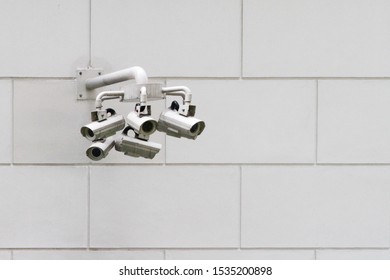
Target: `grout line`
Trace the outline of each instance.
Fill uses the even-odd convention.
[[[92,67],[92,0],[89,0],[89,59],[88,66],[91,67]]]
[[[16,163],[15,166],[36,166],[57,167],[61,167],[65,166],[76,167],[99,166],[161,166],[165,164],[163,163],[99,163],[94,163],[91,165],[88,163]]]
[[[10,254],[11,260],[14,260],[14,251],[12,250],[11,249]]]
[[[318,131],[319,131],[318,127],[319,107],[319,82],[320,81],[316,80],[316,99],[315,97],[316,103],[316,109],[315,130],[315,165],[319,164],[318,163]]]
[[[167,164],[167,135],[164,133],[164,162],[163,166],[166,166]],[[167,109],[167,98],[164,98],[164,111],[165,109],[166,107]],[[167,87],[168,80],[166,79],[165,78],[164,83],[165,87]]]
[[[317,260],[317,249],[314,249],[314,260]]]
[[[93,165],[85,164],[54,163],[17,163],[13,164],[7,163],[0,163],[0,166],[32,167],[86,167],[90,166],[107,167],[118,167],[122,166],[127,167],[148,167],[152,166],[156,167],[169,166],[228,166],[280,166],[282,167],[287,166],[308,167],[312,166],[316,166],[316,163],[198,163],[166,163],[162,162],[160,163],[104,163],[98,164],[94,163]],[[318,163],[317,165],[322,166],[390,166],[390,163],[370,163]]]
[[[87,186],[87,250],[91,249],[90,248],[90,223],[91,225],[90,218],[91,218],[90,211],[91,200],[90,197],[91,192],[90,183],[91,182],[90,177],[90,166],[88,166]]]
[[[12,101],[11,108],[11,123],[12,127],[11,128],[11,148],[12,146],[11,153],[11,166],[15,165],[14,164],[14,153],[15,147],[14,140],[15,138],[14,133],[15,129],[14,118],[14,106],[15,108],[14,101],[15,89],[14,80],[12,80],[12,94],[11,103]]]
[[[242,246],[242,167],[240,164],[239,169],[240,170],[239,177],[239,250],[241,250]]]
[[[166,165],[175,166],[236,166],[240,165],[245,166],[279,166],[277,165],[284,166],[312,166],[315,164],[311,163],[244,163],[240,162],[234,163],[211,163],[203,162],[205,163],[200,162],[196,163],[188,163],[185,162],[181,163],[169,163]]]
[[[163,259],[166,260],[167,260],[166,248],[165,250],[164,248],[163,253]]]
[[[149,79],[161,79],[184,80],[231,80],[235,81],[242,80],[390,80],[390,77],[309,77],[311,76],[303,77],[246,77],[233,76],[229,77],[217,76],[179,76],[150,76]],[[0,80],[6,79],[25,80],[75,80],[75,76],[60,76],[56,77],[38,76],[4,76],[0,78]]]
[[[241,39],[241,44],[240,57],[241,61],[240,70],[240,80],[244,79],[243,78],[243,60],[244,52],[243,48],[244,44],[243,40],[244,36],[243,34],[244,30],[244,2],[245,1],[241,0]]]
[[[85,247],[73,248],[63,248],[65,247],[57,248],[50,248],[39,247],[35,248],[13,248],[3,249],[3,248],[0,250],[7,250],[11,252],[14,251],[80,251],[84,252],[91,251],[113,251],[113,252],[117,251],[138,252],[157,251],[162,252],[160,251],[164,251],[164,249],[158,248],[130,248],[126,247],[110,248],[111,247],[103,248],[91,248],[89,249]],[[187,250],[192,248],[188,248],[185,250]]]
[[[390,249],[387,247],[247,247],[243,248],[231,247],[195,247],[180,247],[182,248],[172,247],[164,248],[164,249],[157,247],[122,247],[118,248],[102,247],[96,247],[88,249],[83,247],[77,248],[43,248],[3,248],[0,250],[6,250],[10,251],[13,257],[15,251],[128,251],[132,252],[145,251],[163,251],[165,256],[168,250],[182,251],[185,250],[198,251],[205,250],[228,251],[234,250],[241,251],[268,250],[271,251],[292,251],[290,250],[307,251],[314,250],[316,255],[318,254],[318,250],[323,250],[342,251],[346,250],[357,251],[365,251],[369,250],[378,251],[387,251]]]
[[[327,166],[390,166],[390,164],[388,163],[319,163],[316,165]]]
[[[263,77],[252,77],[244,76],[246,77],[234,76],[150,76],[149,79],[161,79],[184,80],[390,80],[390,77],[315,77],[311,76],[293,77],[279,77],[275,76]]]
[[[38,77],[32,77],[34,76],[28,77],[30,76],[22,77],[13,77],[9,76],[11,77],[1,77],[0,80],[3,79],[24,80],[73,80],[76,78],[74,77],[44,77],[46,76]]]
[[[242,79],[247,80],[389,80],[390,78],[390,77],[318,77],[312,76],[292,77],[247,77],[247,76]]]

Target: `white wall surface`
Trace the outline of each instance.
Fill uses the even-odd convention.
[[[390,259],[390,111],[390,2],[383,0],[291,0],[59,0],[17,1],[3,0],[0,4],[0,115],[2,122],[0,145],[0,259]],[[198,117],[206,121],[206,130],[196,141],[168,137],[156,131],[151,140],[162,144],[163,148],[153,161],[127,157],[114,151],[101,162],[93,163],[84,155],[89,143],[79,134],[80,127],[88,122],[94,102],[76,100],[76,67],[102,67],[106,73],[135,65],[143,66],[150,77],[171,85],[185,85],[191,88]],[[124,115],[132,110],[133,104],[110,101],[106,104]],[[154,118],[172,100],[151,102]]]

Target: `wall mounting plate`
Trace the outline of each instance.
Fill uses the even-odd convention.
[[[91,100],[96,98],[96,96],[101,90],[98,89],[94,90],[87,90],[85,86],[85,82],[87,79],[96,77],[104,74],[104,72],[102,68],[79,68],[76,70],[77,92],[77,100]]]
[[[149,101],[164,99],[166,95],[162,93],[162,87],[165,86],[165,80],[161,79],[152,79],[149,83],[145,84],[135,84],[133,79],[131,80],[94,89],[95,90],[86,90],[86,80],[88,79],[97,77],[104,74],[103,68],[79,68],[76,70],[77,92],[76,100],[95,100],[98,94],[103,91],[114,90],[116,91],[120,90],[125,92],[123,102],[130,102],[139,101],[140,87],[145,85],[148,98]]]

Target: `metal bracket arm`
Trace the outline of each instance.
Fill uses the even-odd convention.
[[[87,79],[85,83],[86,89],[91,90],[101,87],[133,79],[135,79],[137,84],[147,84],[148,80],[146,73],[144,69],[138,66],[135,66],[130,68],[103,75],[93,78]]]
[[[124,91],[102,91],[96,98],[95,105],[96,109],[101,109],[102,107],[102,102],[105,100],[111,99],[120,98],[120,101],[123,101],[124,95]]]

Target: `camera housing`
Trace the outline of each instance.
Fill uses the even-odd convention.
[[[93,122],[89,124],[82,127],[80,131],[82,135],[90,141],[94,141],[112,136],[116,134],[116,132],[124,128],[125,126],[125,120],[123,116],[116,114],[113,109],[107,109],[107,112],[109,112],[109,116],[104,118],[100,120],[96,118],[92,117]],[[96,114],[96,112],[92,112],[92,115]]]
[[[129,126],[125,128],[122,134],[119,138],[115,140],[115,149],[120,152],[122,152],[126,155],[134,157],[141,157],[149,159],[153,159],[157,153],[161,150],[162,146],[161,144],[156,143],[141,139],[137,137],[136,133],[134,138],[127,135],[128,130],[133,129]]]
[[[90,159],[94,161],[98,161],[106,157],[110,151],[115,145],[115,142],[114,137],[109,137],[109,138],[95,142],[87,149],[86,154]]]
[[[158,123],[157,130],[161,132],[165,132],[167,135],[179,138],[183,137],[186,138],[195,140],[203,131],[205,129],[205,125],[204,121],[202,121],[194,117],[186,117],[181,115],[177,110],[173,110],[169,108],[164,111],[160,115]]]
[[[152,118],[153,117],[147,116],[138,116],[137,112],[135,111],[129,113],[126,119],[127,123],[132,127],[135,133],[139,135],[139,138],[148,139],[149,135],[150,135],[156,131],[157,127],[157,121]]]

